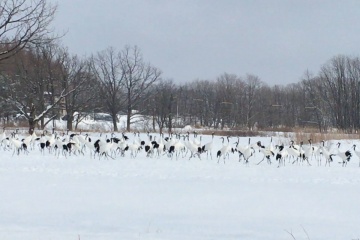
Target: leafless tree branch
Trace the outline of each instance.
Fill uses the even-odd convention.
[[[37,44],[48,43],[57,38],[49,35],[54,31],[50,27],[50,25],[53,20],[57,7],[58,6],[50,4],[47,0],[4,0],[0,2],[0,62],[11,57],[23,49],[30,44],[39,45]]]

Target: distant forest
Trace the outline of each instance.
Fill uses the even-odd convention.
[[[131,125],[134,114],[144,114],[152,120],[153,127],[171,130],[182,125],[220,129],[255,130],[271,130],[299,127],[313,127],[322,132],[334,128],[349,133],[356,132],[360,127],[360,58],[341,55],[335,56],[322,65],[317,74],[311,74],[304,69],[303,80],[294,84],[269,86],[254,74],[239,76],[227,73],[221,73],[213,79],[196,80],[182,84],[175,83],[170,79],[162,79],[161,66],[153,66],[150,61],[145,60],[139,47],[129,44],[118,51],[114,46],[86,57],[80,57],[73,54],[61,43],[61,37],[54,34],[55,30],[49,28],[58,7],[45,0],[36,0],[28,2],[24,0],[5,0],[0,2],[0,116],[4,125],[13,121],[15,116],[20,116],[28,122],[30,132],[38,127],[42,129],[53,119],[66,119],[68,130],[73,130],[73,122],[95,113],[109,113],[115,131],[119,131],[117,124],[119,114],[127,115],[127,131],[131,131]],[[78,113],[75,120],[74,113]]]

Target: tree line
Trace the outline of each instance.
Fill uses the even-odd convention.
[[[163,79],[161,70],[145,60],[139,47],[128,45],[119,50],[111,47],[87,57],[80,57],[70,53],[67,48],[61,45],[61,37],[54,35],[49,27],[56,11],[56,5],[51,5],[45,0],[34,0],[29,2],[24,0],[4,0],[0,5],[0,113],[4,123],[11,121],[15,115],[19,114],[28,121],[30,133],[37,127],[42,129],[54,119],[63,118],[67,123],[67,128],[72,131],[85,116],[97,113],[108,113],[111,117],[114,131],[118,131],[118,115],[122,114],[127,116],[126,130],[130,131],[134,114],[146,115],[152,128],[171,131],[173,128],[188,125],[219,129],[279,129],[311,126],[323,131],[333,128],[348,132],[356,132],[360,126],[360,58],[341,55],[335,56],[323,64],[318,74],[305,73],[300,81],[294,84],[269,86],[253,73],[242,76],[226,73],[220,74],[216,79],[196,80],[182,84],[174,82],[170,79]]]

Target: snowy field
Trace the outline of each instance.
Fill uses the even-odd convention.
[[[249,160],[248,166],[238,161],[239,157],[237,153],[230,153],[225,165],[222,157],[219,164],[216,158],[216,152],[223,145],[219,136],[215,136],[213,147],[213,160],[203,152],[200,159],[196,157],[189,160],[189,152],[185,158],[172,159],[165,155],[158,157],[147,157],[144,149],[134,158],[130,158],[130,152],[125,152],[125,156],[113,155],[114,159],[108,158],[91,157],[88,148],[83,155],[58,156],[46,150],[42,154],[39,149],[39,143],[27,154],[22,153],[13,155],[13,149],[0,149],[0,239],[9,240],[61,240],[130,239],[260,239],[334,239],[351,240],[360,238],[360,177],[359,158],[354,154],[347,167],[342,167],[339,158],[335,157],[331,167],[318,166],[315,156],[310,160],[311,166],[286,161],[286,165],[279,167],[273,156],[271,166],[265,161],[257,165],[264,156],[257,151]],[[341,147],[343,151],[350,149],[355,142],[343,140]],[[251,138],[252,143],[261,140],[264,145],[269,145],[270,138]],[[211,141],[211,136],[202,136],[202,144]],[[248,138],[240,138],[240,145],[246,145]],[[232,138],[229,143],[235,146],[236,138]],[[133,143],[133,135],[129,134],[129,143]],[[274,139],[274,145],[280,143],[280,139]],[[142,134],[140,139],[146,139],[146,135]],[[285,146],[289,143],[285,138]],[[93,139],[99,136],[94,134]]]

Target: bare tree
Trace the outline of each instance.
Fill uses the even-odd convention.
[[[259,103],[259,90],[262,84],[261,80],[257,76],[249,74],[246,77],[246,92],[245,90],[246,98],[245,106],[246,110],[246,124],[249,129],[251,129],[253,125],[256,121],[256,118],[260,112],[259,110],[256,110],[256,104]]]
[[[189,101],[190,108],[188,112],[190,112],[201,126],[213,127],[215,123],[214,118],[214,106],[216,94],[215,91],[214,83],[208,80],[196,80],[186,85],[191,89],[191,98],[187,101]]]
[[[123,79],[123,83],[125,94],[125,101],[127,117],[127,131],[130,131],[131,119],[133,113],[132,111],[137,108],[146,94],[149,87],[153,85],[156,81],[160,79],[161,75],[161,71],[157,68],[152,66],[148,63],[145,63],[139,48],[135,46],[135,47],[126,46],[120,55],[120,66]]]
[[[64,98],[63,105],[65,106],[61,106],[66,112],[67,130],[73,130],[73,122],[75,122],[75,130],[77,127],[78,123],[92,112],[97,108],[99,94],[98,87],[98,83],[95,78],[91,73],[90,69],[90,65],[88,61],[79,59],[76,55],[74,56],[70,56],[67,50],[63,49],[62,53],[59,57],[59,61],[61,65],[60,71],[61,81],[62,88],[68,91],[75,89]],[[74,118],[74,113],[77,112],[75,120]]]
[[[245,124],[246,120],[245,107],[244,109],[246,99],[245,98],[245,89],[246,83],[239,77],[235,79],[234,87],[233,88],[236,93],[233,101],[235,105],[234,108],[234,119],[235,125],[233,125],[237,128],[242,128]]]
[[[8,97],[9,96],[8,92],[8,88],[6,85],[6,79],[4,76],[0,75],[0,118],[2,121],[4,126],[10,122],[10,118],[13,114],[17,112],[11,104],[7,101],[6,100]]]
[[[103,100],[106,112],[107,112],[111,115],[113,123],[114,131],[118,131],[118,127],[117,125],[118,119],[117,115],[123,107],[124,97],[123,84],[125,77],[125,73],[121,67],[121,55],[116,52],[114,48],[109,48],[97,54],[97,56],[92,58],[92,69],[95,75],[100,83],[100,90]]]
[[[32,49],[36,50],[36,63],[33,70],[34,74],[34,78],[41,82],[40,86],[42,89],[39,93],[41,101],[39,101],[39,109],[45,109],[47,105],[54,105],[54,102],[57,100],[58,94],[57,90],[59,89],[59,71],[60,67],[58,60],[60,52],[60,47],[56,44],[43,44]],[[50,112],[51,116],[46,123],[45,120],[45,115],[42,116],[40,120],[41,128],[42,129],[52,120],[56,118],[58,114],[54,106]]]
[[[317,90],[324,104],[325,111],[322,111],[323,115],[327,117],[333,126],[345,131],[352,132],[360,128],[359,120],[360,114],[360,98],[359,94],[360,86],[360,62],[359,58],[353,58],[341,55],[332,58],[322,66],[319,74],[316,78],[319,86]],[[316,83],[312,80],[312,84]]]
[[[176,87],[172,80],[168,80],[166,81],[161,81],[151,87],[151,97],[145,101],[144,105],[149,109],[148,114],[153,115],[153,119],[157,124],[159,128],[160,133],[163,133],[163,128],[168,127],[170,133],[172,131],[172,127],[174,118],[176,112],[175,107],[176,95],[175,97],[176,91]]]
[[[52,53],[53,47],[42,46],[31,50],[24,50],[12,58],[11,61],[6,63],[7,68],[1,68],[0,71],[5,81],[5,85],[7,92],[6,97],[2,96],[5,100],[13,105],[22,116],[26,118],[29,124],[29,132],[32,133],[37,123],[43,121],[45,116],[49,114],[47,123],[42,123],[41,128],[57,116],[54,110],[66,96],[77,89],[77,86],[70,90],[62,88],[59,82],[58,70],[59,66],[55,60],[56,54]]]
[[[232,74],[225,73],[217,78],[216,91],[216,112],[218,125],[220,124],[222,130],[227,124],[227,127],[231,127],[233,120],[232,116],[234,108],[236,91],[235,89],[235,85],[238,78],[236,75]]]
[[[30,44],[40,45],[51,41],[55,38],[48,35],[53,31],[49,27],[54,17],[57,6],[51,4],[46,0],[2,0],[0,3],[0,62],[14,55]]]

